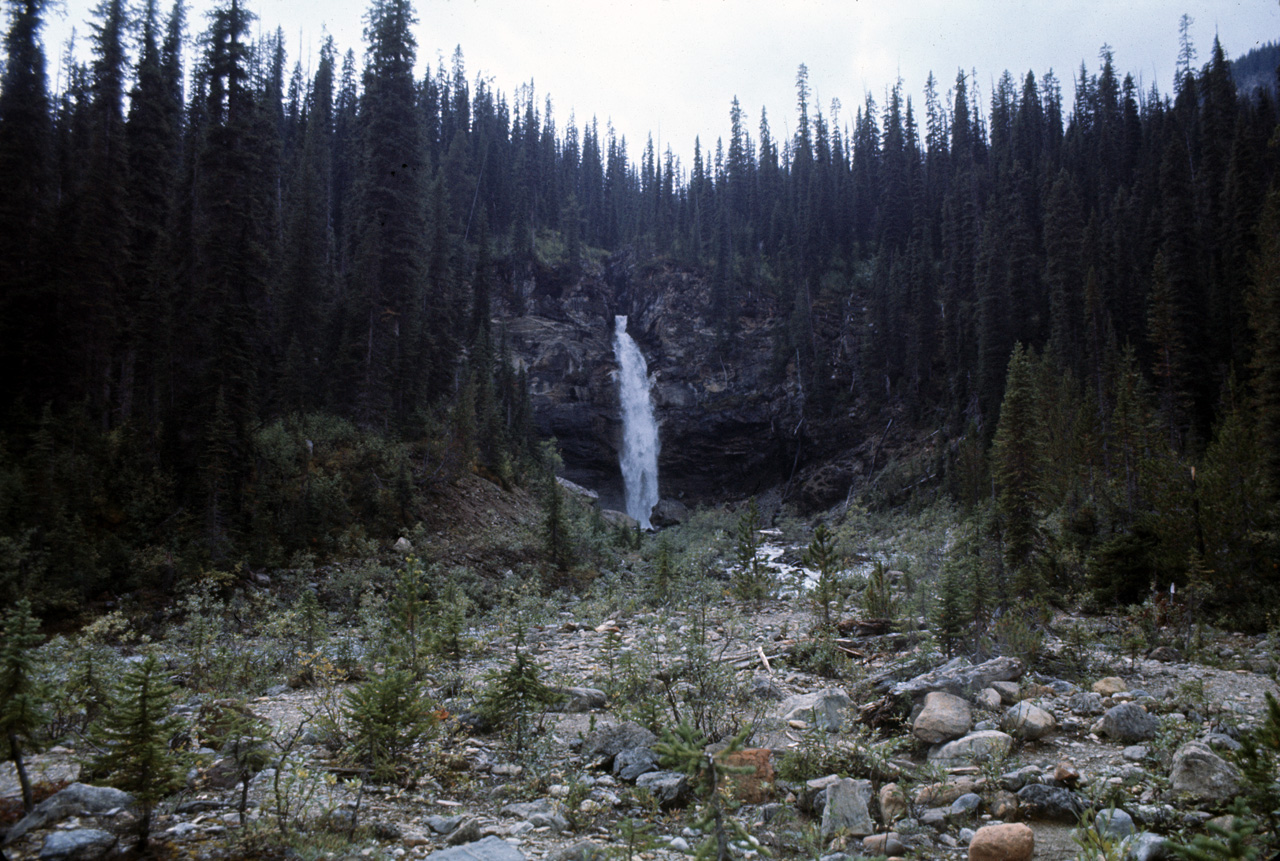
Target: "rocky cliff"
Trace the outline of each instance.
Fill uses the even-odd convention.
[[[615,315],[629,316],[628,330],[644,352],[653,381],[655,406],[661,437],[659,481],[662,497],[699,501],[756,493],[787,480],[794,467],[802,433],[803,396],[791,364],[775,359],[775,331],[781,323],[766,301],[741,296],[741,312],[726,334],[709,319],[709,285],[702,275],[667,264],[640,264],[628,252],[614,256],[571,279],[554,270],[534,268],[513,275],[500,305],[498,324],[504,330],[514,358],[528,370],[538,430],[558,438],[568,479],[600,491],[605,506],[620,506],[621,480],[618,464],[621,430],[612,341]]]

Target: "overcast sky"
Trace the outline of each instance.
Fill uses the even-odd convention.
[[[1215,32],[1231,58],[1280,37],[1280,3],[1273,0],[785,0],[417,0],[419,70],[462,48],[470,81],[481,75],[509,97],[519,85],[533,81],[540,98],[552,96],[557,127],[563,130],[572,111],[580,128],[596,116],[602,129],[609,120],[627,140],[629,156],[638,158],[649,134],[689,166],[696,134],[706,149],[727,132],[730,101],[738,96],[754,139],[762,106],[766,107],[775,139],[794,130],[796,69],[807,64],[813,104],[829,114],[832,99],[842,102],[841,126],[849,125],[868,91],[882,107],[885,92],[899,76],[919,112],[927,74],[932,70],[944,95],[960,70],[973,71],[985,106],[995,80],[1007,69],[1020,81],[1027,71],[1053,71],[1062,83],[1069,111],[1073,79],[1082,61],[1096,72],[1100,46],[1110,44],[1120,74],[1132,73],[1144,92],[1154,83],[1168,94],[1178,52],[1179,18],[1185,11],[1195,20],[1191,32],[1200,65],[1208,60]],[[283,27],[292,61],[301,57],[305,69],[325,31],[333,34],[341,51],[363,49],[363,0],[243,0],[265,31]],[[66,0],[65,15],[52,10],[45,35],[50,57],[58,57],[73,25],[85,52],[89,11],[97,0]],[[190,34],[201,32],[211,0],[188,0]],[[166,16],[171,0],[159,0]]]

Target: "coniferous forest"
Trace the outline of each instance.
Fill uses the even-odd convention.
[[[622,251],[698,271],[711,284],[711,316],[729,339],[746,303],[781,319],[775,352],[804,386],[806,419],[834,422],[858,405],[858,425],[937,430],[929,481],[895,502],[948,497],[982,538],[975,557],[1008,598],[1071,594],[1114,607],[1175,585],[1205,616],[1260,630],[1280,604],[1276,567],[1280,485],[1280,197],[1274,50],[1247,56],[1248,86],[1216,40],[1203,64],[1184,33],[1173,92],[1141,91],[1108,48],[1074,73],[1071,105],[1053,74],[1005,72],[988,95],[964,71],[909,94],[900,84],[842,117],[816,103],[803,66],[796,72],[794,136],[777,136],[765,114],[749,125],[735,99],[723,137],[681,154],[622,139],[593,119],[554,116],[550,99],[523,85],[508,94],[468,75],[462,51],[419,80],[410,0],[372,0],[363,58],[329,40],[310,75],[288,57],[282,33],[253,41],[253,12],[230,0],[199,22],[147,0],[137,20],[124,0],[104,0],[95,15],[89,62],[67,61],[54,95],[40,37],[47,0],[10,0],[0,110],[0,603],[26,596],[52,615],[108,592],[171,590],[209,568],[281,566],[298,551],[335,555],[352,532],[394,539],[425,488],[477,470],[504,486],[534,485],[549,467],[534,435],[527,387],[490,309],[521,273],[555,267],[572,279],[584,260]]]

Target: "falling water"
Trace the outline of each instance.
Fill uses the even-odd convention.
[[[618,376],[623,426],[623,440],[620,463],[624,481],[627,513],[645,529],[651,528],[650,515],[659,498],[657,459],[659,448],[658,430],[652,407],[647,364],[635,341],[626,333],[627,315],[615,316],[614,346],[619,368]]]

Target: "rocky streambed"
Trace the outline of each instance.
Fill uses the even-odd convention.
[[[226,765],[229,751],[202,749],[184,790],[161,805],[152,827],[160,857],[205,858],[254,857],[267,851],[252,835],[286,828],[307,833],[312,857],[517,859],[680,858],[708,836],[690,825],[700,799],[686,777],[663,767],[649,723],[701,722],[718,736],[747,732],[729,792],[740,800],[732,815],[751,837],[737,852],[748,857],[763,849],[778,857],[907,855],[919,858],[1076,858],[1076,830],[1084,817],[1098,811],[1103,832],[1128,841],[1131,858],[1170,857],[1167,842],[1202,831],[1237,792],[1240,777],[1223,757],[1264,714],[1266,693],[1277,693],[1269,641],[1222,634],[1200,652],[1209,663],[1188,662],[1170,649],[1130,659],[1080,642],[1079,630],[1107,623],[1061,617],[1050,628],[1073,639],[1050,636],[1045,652],[1071,658],[1081,670],[1073,680],[1035,672],[1010,655],[976,663],[944,660],[913,634],[850,635],[835,642],[849,661],[837,679],[805,672],[796,657],[811,623],[808,613],[781,601],[747,606],[729,601],[705,612],[659,612],[624,618],[592,618],[573,602],[524,635],[524,647],[566,696],[518,746],[509,734],[480,732],[471,709],[492,678],[485,674],[510,662],[514,639],[508,630],[473,631],[480,646],[459,663],[437,666],[431,676],[444,720],[437,734],[409,754],[418,765],[402,785],[358,784],[327,746],[316,719],[345,689],[278,686],[248,700],[247,707],[270,724],[277,743],[245,789]],[[72,784],[10,829],[2,851],[10,858],[110,858],[128,848],[137,807],[117,792],[79,785],[81,751],[68,744],[32,758],[32,772],[47,787]],[[17,787],[7,763],[0,789],[11,808]],[[192,715],[209,701],[197,696],[178,709]]]

